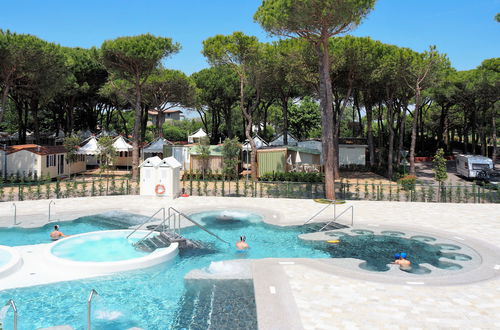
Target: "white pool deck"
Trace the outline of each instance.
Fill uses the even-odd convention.
[[[493,279],[460,285],[423,285],[417,280],[402,284],[376,282],[353,276],[320,260],[306,259],[264,259],[253,262],[253,274],[257,305],[259,329],[449,329],[458,328],[491,329],[500,328],[500,256],[497,263],[494,270],[499,276]],[[490,204],[428,204],[422,203],[353,201],[355,225],[368,226],[400,226],[417,228],[421,231],[436,231],[447,234],[451,238],[466,241],[471,237],[500,248],[500,205]],[[172,206],[184,212],[190,212],[198,209],[231,208],[262,210],[265,215],[266,221],[278,225],[299,225],[324,206],[309,200],[194,197],[171,200],[153,197],[129,196],[78,198],[57,200],[51,211],[51,217],[58,221],[75,219],[81,216],[117,210],[149,216],[161,207]],[[49,200],[17,202],[17,220],[21,227],[37,227],[47,223]],[[0,203],[0,227],[12,226],[14,210],[11,203]],[[341,222],[350,223],[349,214]],[[326,219],[326,214],[317,220]],[[341,211],[346,206],[338,206]]]

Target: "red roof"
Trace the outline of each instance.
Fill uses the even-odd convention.
[[[67,151],[65,147],[61,145],[53,146],[41,146],[34,144],[27,144],[25,145],[16,145],[7,147],[7,153],[11,154],[20,151],[24,150],[40,155],[58,154],[62,153],[66,153]]]

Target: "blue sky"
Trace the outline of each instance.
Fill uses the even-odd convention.
[[[103,41],[121,36],[148,33],[169,37],[182,45],[182,50],[164,63],[167,67],[181,70],[189,74],[208,66],[201,53],[201,41],[216,34],[228,34],[239,31],[258,36],[261,41],[271,40],[253,19],[253,15],[261,0],[42,0],[0,0],[0,28],[22,33],[30,33],[49,41],[72,47],[83,47],[100,46]],[[500,23],[495,22],[493,16],[500,11],[500,0],[379,0],[374,11],[352,34],[359,36],[368,36],[381,41],[422,51],[435,44],[439,51],[448,54],[454,67],[460,70],[476,68],[485,59],[500,56]]]

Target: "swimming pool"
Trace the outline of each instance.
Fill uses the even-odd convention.
[[[182,236],[205,243],[205,249],[180,251],[172,263],[164,264],[138,271],[114,274],[113,276],[59,283],[54,291],[54,285],[15,289],[0,293],[0,301],[13,298],[18,305],[20,328],[32,329],[67,323],[79,330],[85,327],[86,300],[91,289],[96,289],[100,295],[93,308],[93,326],[99,329],[127,329],[133,327],[148,329],[207,329],[212,321],[212,315],[222,313],[225,319],[237,324],[241,323],[241,328],[253,329],[257,327],[252,285],[241,284],[243,302],[231,296],[231,289],[225,288],[221,281],[201,282],[193,287],[184,280],[184,276],[193,269],[206,269],[214,262],[235,259],[284,258],[366,258],[366,254],[358,255],[361,250],[355,241],[345,240],[345,254],[340,253],[339,247],[326,244],[324,238],[320,241],[305,241],[298,236],[308,233],[316,225],[281,227],[263,223],[261,215],[235,210],[201,212],[190,215],[232,245],[220,242],[197,227],[182,228]],[[371,255],[383,265],[391,261],[394,250],[406,249],[413,257],[410,246],[392,246],[385,252],[381,252],[388,239],[404,237],[405,232],[391,231],[379,233],[385,238],[376,244],[372,243]],[[462,254],[459,247],[446,241],[437,240],[426,235],[413,235],[416,243],[430,242],[442,253],[453,253]],[[330,240],[346,235],[363,239],[373,238],[374,232],[366,229],[347,229],[343,232],[330,233]],[[245,253],[237,253],[233,244],[244,234],[251,249]],[[359,259],[356,265],[358,272],[377,273],[372,264],[364,270],[358,269]],[[246,312],[239,313],[242,307]]]
[[[62,232],[67,235],[74,235],[94,231],[114,229],[125,229],[134,224],[141,223],[145,217],[118,212],[111,212],[108,214],[104,214],[88,217],[84,217],[71,221],[47,223],[45,226],[36,228],[22,228],[16,227],[4,228],[0,228],[0,245],[15,246],[28,245],[46,243],[51,243],[49,234],[54,230],[54,225],[58,224]]]
[[[208,304],[203,298],[203,292],[223,293],[229,291],[216,288],[212,291],[204,288],[198,296],[194,296],[196,291],[186,289],[184,277],[190,270],[208,267],[212,261],[218,261],[234,259],[279,258],[328,258],[329,254],[298,238],[298,235],[307,231],[306,227],[280,227],[267,224],[261,221],[261,217],[255,214],[240,214],[242,218],[236,217],[236,223],[221,223],[217,217],[222,212],[212,212],[208,214],[199,213],[192,215],[193,219],[203,221],[210,229],[225,240],[232,243],[230,246],[217,240],[197,227],[193,227],[182,229],[183,236],[208,243],[204,250],[181,251],[172,264],[168,263],[146,269],[124,273],[117,273],[112,276],[58,283],[55,291],[53,285],[14,289],[0,293],[0,301],[11,299],[15,299],[19,313],[19,329],[33,329],[63,324],[68,324],[77,329],[85,329],[86,300],[91,289],[96,289],[100,295],[93,306],[93,326],[98,329],[127,329],[135,326],[144,329],[162,329],[177,328],[207,329],[207,315],[215,306]],[[248,286],[245,296],[250,304],[246,319],[239,320],[247,324],[256,324],[254,306],[250,306],[253,300],[252,286]],[[234,244],[240,235],[245,235],[251,248],[247,253],[236,253]],[[185,318],[186,306],[185,302],[192,300],[196,306],[197,314]],[[229,305],[224,305],[225,298],[220,297],[219,310],[227,312],[227,317],[240,315],[228,309]],[[11,315],[6,318],[6,328],[10,327]]]

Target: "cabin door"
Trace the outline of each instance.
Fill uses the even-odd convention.
[[[64,155],[59,155],[58,158],[58,172],[57,170],[58,175],[62,175],[64,172]]]

